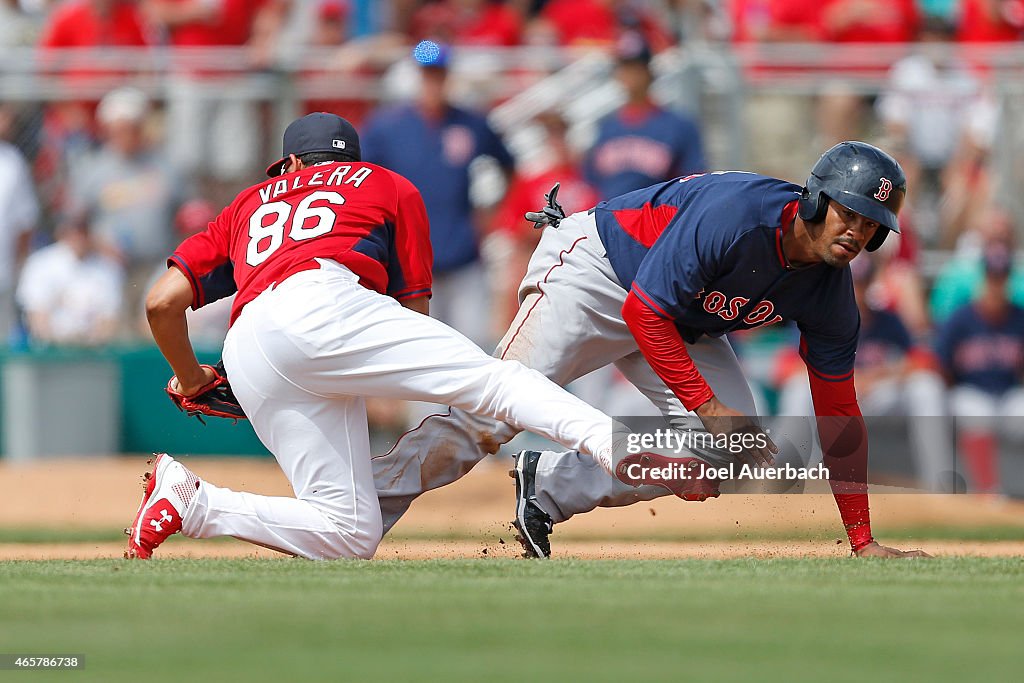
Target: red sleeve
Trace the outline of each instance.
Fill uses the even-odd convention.
[[[392,174],[396,186],[397,200],[394,241],[397,270],[393,267],[389,268],[388,294],[398,300],[408,299],[431,295],[433,256],[429,233],[429,222],[424,204],[420,193],[412,183],[398,174]]]
[[[138,9],[135,5],[124,5],[119,19],[122,23],[124,32],[124,36],[128,45],[139,46],[144,46],[149,44],[148,36],[144,27],[144,23]]]
[[[715,395],[694,364],[673,321],[658,314],[643,299],[643,295],[634,288],[628,295],[622,310],[623,318],[637,342],[642,354],[657,374],[681,401],[686,409],[691,411],[709,400]]]
[[[523,209],[528,184],[517,174],[513,179],[499,210],[493,224],[495,231],[505,233],[517,239],[524,231],[527,224],[524,216],[526,212],[534,210],[533,206]]]
[[[234,290],[233,268],[230,259],[230,220],[233,204],[226,208],[208,225],[207,229],[184,240],[168,260],[168,266],[177,267],[187,278],[192,286],[193,294],[192,308],[197,309],[229,294]]]
[[[829,469],[831,487],[853,550],[857,551],[873,541],[870,524],[867,478],[868,444],[866,427],[857,402],[853,377],[837,381],[828,381],[809,371],[809,379],[825,466]]]

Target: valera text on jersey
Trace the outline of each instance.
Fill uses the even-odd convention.
[[[305,187],[315,187],[351,185],[357,188],[361,186],[362,182],[371,175],[373,169],[366,166],[357,166],[355,171],[349,176],[353,165],[339,165],[332,168],[318,171],[307,177],[302,174],[295,174],[290,178],[281,178],[275,181],[270,181],[259,189],[259,194],[263,202],[267,202],[283,194]]]

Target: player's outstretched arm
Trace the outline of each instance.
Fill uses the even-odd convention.
[[[856,557],[875,557],[889,559],[902,559],[924,557],[922,558],[929,558],[933,556],[921,550],[915,550],[903,551],[893,548],[884,546],[874,541],[854,552]]]
[[[729,435],[737,433],[749,433],[753,438],[751,443],[765,443],[764,447],[755,447],[737,454],[755,467],[769,467],[774,464],[774,459],[778,454],[778,448],[762,428],[753,422],[752,418],[734,410],[714,397],[694,409],[709,433]]]
[[[174,372],[178,386],[176,390],[186,396],[190,396],[214,380],[211,368],[200,365],[189,340],[185,312],[192,303],[193,297],[192,287],[185,275],[177,267],[170,267],[148,292],[146,300],[146,313],[155,341]]]
[[[868,453],[867,432],[857,400],[853,377],[839,382],[825,382],[811,372],[809,376],[812,396],[818,421],[818,433],[823,453],[823,461],[830,473],[830,484],[851,543],[852,552],[857,557],[874,557],[892,559],[931,557],[922,550],[903,551],[879,544],[872,538],[869,512],[867,476]]]

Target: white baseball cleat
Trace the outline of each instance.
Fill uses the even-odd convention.
[[[143,475],[145,486],[143,498],[132,526],[124,530],[129,536],[128,547],[124,555],[126,559],[149,559],[155,549],[169,537],[181,530],[183,515],[194,498],[200,483],[199,477],[167,454],[156,454],[153,469]]]

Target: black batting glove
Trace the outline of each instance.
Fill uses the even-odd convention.
[[[551,190],[545,194],[546,205],[538,211],[534,212],[527,212],[525,215],[526,220],[533,222],[534,229],[541,229],[549,225],[557,228],[561,220],[566,217],[563,207],[557,202],[557,194],[560,187],[560,183],[555,183]]]

